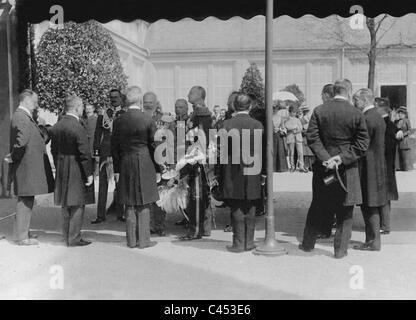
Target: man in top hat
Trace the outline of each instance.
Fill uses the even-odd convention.
[[[53,192],[54,184],[54,180],[46,149],[45,142],[46,138],[32,117],[33,112],[38,106],[38,96],[33,90],[25,89],[19,96],[19,106],[13,115],[11,123],[10,142],[11,153],[7,158],[10,164],[10,173],[14,186],[14,192],[17,197],[15,224],[15,236],[17,245],[37,245],[38,241],[29,233],[30,224],[34,202],[34,196]]]
[[[94,204],[94,192],[87,189],[93,187],[93,169],[89,144],[86,130],[79,121],[82,116],[84,107],[81,98],[74,96],[67,96],[65,103],[65,115],[53,127],[50,131],[52,137],[51,150],[54,160],[56,170],[55,205],[62,205],[63,227],[63,238],[67,246],[85,246],[90,244],[91,242],[83,240],[81,236],[81,231],[85,209],[85,204]]]
[[[364,157],[359,160],[359,166],[361,182],[362,198],[361,209],[365,224],[365,244],[354,246],[354,249],[368,251],[378,251],[381,249],[380,232],[380,217],[382,208],[387,204],[387,176],[385,156],[385,136],[386,126],[385,122],[376,109],[374,105],[374,97],[373,92],[369,89],[365,88],[359,90],[354,94],[353,99],[355,105],[364,115],[370,139],[369,147]]]

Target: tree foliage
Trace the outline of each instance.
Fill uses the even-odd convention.
[[[251,63],[250,67],[246,71],[241,84],[240,91],[246,94],[255,99],[257,104],[259,108],[265,108],[265,93],[263,80],[260,71],[255,63]]]
[[[42,37],[36,52],[36,90],[39,95],[39,106],[52,111],[59,112],[63,107],[63,102],[67,93],[74,93],[81,97],[85,103],[91,104],[97,107],[103,107],[109,103],[108,98],[109,90],[116,88],[123,91],[127,85],[127,78],[124,73],[116,47],[110,35],[98,22],[92,20],[84,23],[77,23],[71,22],[65,23],[62,29],[50,28]]]
[[[298,107],[303,106],[303,105],[305,102],[305,98],[304,94],[301,90],[298,85],[294,84],[292,84],[287,86],[282,90],[285,91],[290,92],[295,95],[298,100]]]

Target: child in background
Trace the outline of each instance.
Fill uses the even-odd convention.
[[[303,155],[303,151],[302,124],[299,118],[296,116],[297,114],[296,106],[292,105],[289,108],[289,118],[284,125],[287,131],[286,141],[288,148],[289,154],[290,172],[294,172],[296,169],[296,165],[294,162],[294,158],[295,146],[297,151],[298,159],[298,164],[299,170],[305,172],[304,166]]]

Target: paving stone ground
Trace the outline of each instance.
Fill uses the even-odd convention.
[[[176,237],[183,233],[185,229],[173,225],[180,215],[167,216],[168,236],[154,238],[159,245],[147,250],[128,249],[125,244],[125,226],[112,216],[103,224],[91,225],[89,221],[95,219],[95,205],[87,207],[84,225],[84,237],[93,241],[92,245],[81,248],[66,248],[60,240],[60,209],[52,204],[52,195],[38,197],[31,228],[37,233],[41,244],[34,247],[18,247],[13,244],[13,224],[11,220],[0,223],[0,233],[5,233],[7,238],[0,241],[0,298],[7,299],[219,299],[416,299],[416,290],[416,172],[398,172],[400,199],[393,203],[392,222],[392,234],[382,237],[382,251],[369,253],[350,250],[347,258],[340,260],[333,259],[332,240],[320,241],[313,253],[304,253],[296,248],[301,239],[307,211],[311,198],[311,174],[292,173],[274,174],[274,199],[276,223],[276,236],[281,246],[287,250],[287,255],[275,257],[256,256],[251,253],[233,254],[226,251],[225,246],[231,242],[232,234],[223,232],[223,227],[230,222],[228,209],[216,209],[216,227],[211,237],[191,242],[179,242]],[[354,214],[354,223],[351,245],[364,240],[362,213],[357,207]],[[0,217],[14,211],[15,199],[0,199]],[[257,218],[256,241],[260,244],[264,236],[264,217]],[[56,270],[63,270],[63,289],[54,289],[53,283]],[[362,275],[362,283],[355,277]]]

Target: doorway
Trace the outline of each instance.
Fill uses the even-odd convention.
[[[407,89],[406,85],[383,85],[381,86],[380,87],[380,96],[383,98],[388,98],[390,102],[391,109],[395,109],[401,106],[407,106]]]

